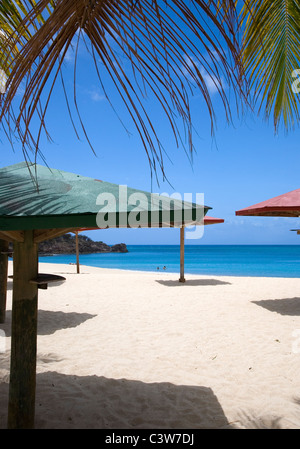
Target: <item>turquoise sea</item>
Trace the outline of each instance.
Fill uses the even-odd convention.
[[[185,245],[185,273],[208,275],[256,276],[275,277],[300,277],[300,245]],[[179,272],[180,262],[180,245],[127,245],[129,253],[109,253],[80,255],[80,264],[97,267],[147,271],[163,271],[164,266],[166,272]],[[54,255],[46,257],[40,257],[40,262],[48,262],[67,264],[76,263],[76,255]]]

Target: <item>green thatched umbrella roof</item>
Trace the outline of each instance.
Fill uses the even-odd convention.
[[[179,200],[170,201],[169,197],[152,194],[147,192],[55,169],[35,164],[28,167],[25,162],[0,169],[0,231],[14,231],[52,229],[62,229],[88,227],[97,227],[98,223],[108,223],[108,227],[144,227],[179,226],[200,223],[209,207]]]

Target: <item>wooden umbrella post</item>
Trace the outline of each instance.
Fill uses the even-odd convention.
[[[179,282],[185,283],[184,272],[184,235],[185,229],[183,225],[180,229],[180,275]]]
[[[37,284],[29,282],[38,276],[38,246],[33,239],[33,231],[24,231],[24,242],[14,242],[13,275],[13,295],[12,316],[11,349],[10,383],[9,390],[8,419],[8,428],[13,429],[34,428],[36,377],[37,321],[37,303],[38,295]]]
[[[5,322],[6,310],[7,287],[7,283],[8,261],[8,252],[9,242],[4,240],[0,240],[0,322],[1,324]]]
[[[77,273],[80,273],[79,255],[79,244],[78,231],[75,232],[76,240],[76,261],[77,269]]]

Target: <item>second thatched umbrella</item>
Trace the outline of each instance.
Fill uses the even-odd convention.
[[[267,200],[242,209],[235,212],[237,216],[259,216],[282,217],[300,217],[300,189],[296,189],[287,193],[277,196]]]

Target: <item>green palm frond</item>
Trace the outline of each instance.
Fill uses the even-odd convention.
[[[36,6],[36,0],[17,1],[2,0],[0,4],[0,67],[6,74],[8,76],[12,68],[14,60],[21,49],[30,39],[35,31],[46,21],[42,14],[36,13],[36,22],[34,21],[28,22],[24,27],[24,19],[32,9]],[[46,11],[48,16],[53,10],[53,1],[51,1]],[[15,39],[15,45],[11,45],[12,39]],[[20,36],[17,39],[16,36]]]
[[[204,98],[213,128],[215,121],[214,109],[207,80],[214,85],[222,101],[228,120],[232,117],[228,95],[234,93],[239,101],[241,78],[237,40],[237,23],[234,0],[212,1],[192,0],[188,2],[181,0],[71,0],[40,0],[29,11],[20,27],[32,29],[32,36],[27,40],[20,32],[9,41],[10,48],[17,46],[19,52],[11,64],[6,94],[0,105],[0,118],[10,115],[14,98],[21,83],[26,81],[26,89],[13,124],[17,128],[24,147],[32,139],[31,124],[35,114],[39,113],[40,123],[44,126],[46,112],[54,85],[60,77],[63,60],[70,46],[82,37],[89,42],[100,85],[103,86],[103,71],[108,74],[134,123],[148,156],[150,164],[154,169],[156,160],[162,165],[162,146],[150,113],[144,101],[148,91],[157,100],[173,132],[177,146],[182,142],[178,126],[178,117],[180,118],[187,136],[188,150],[193,151],[192,121],[189,95],[196,87]],[[131,75],[125,70],[120,60],[120,54],[131,64]],[[44,110],[39,110],[41,95],[46,94]],[[81,120],[80,112],[77,107],[76,94],[74,94],[74,104]],[[47,18],[43,24],[38,20],[40,16]],[[38,145],[39,136],[33,145]]]
[[[242,22],[244,26],[243,61],[246,75],[250,82],[250,87],[255,102],[259,107],[260,112],[263,108],[268,120],[272,114],[276,131],[282,118],[286,129],[292,127],[299,119],[299,99],[292,88],[295,79],[293,75],[294,70],[300,68],[300,0],[277,0],[271,1],[245,0],[242,15]]]
[[[7,50],[6,43],[7,38],[19,27],[22,20],[21,14],[13,3],[6,0],[0,3],[0,66],[1,70],[3,70],[5,74],[8,74],[8,69],[12,62],[17,52],[17,48],[11,48],[10,54],[7,54]]]

